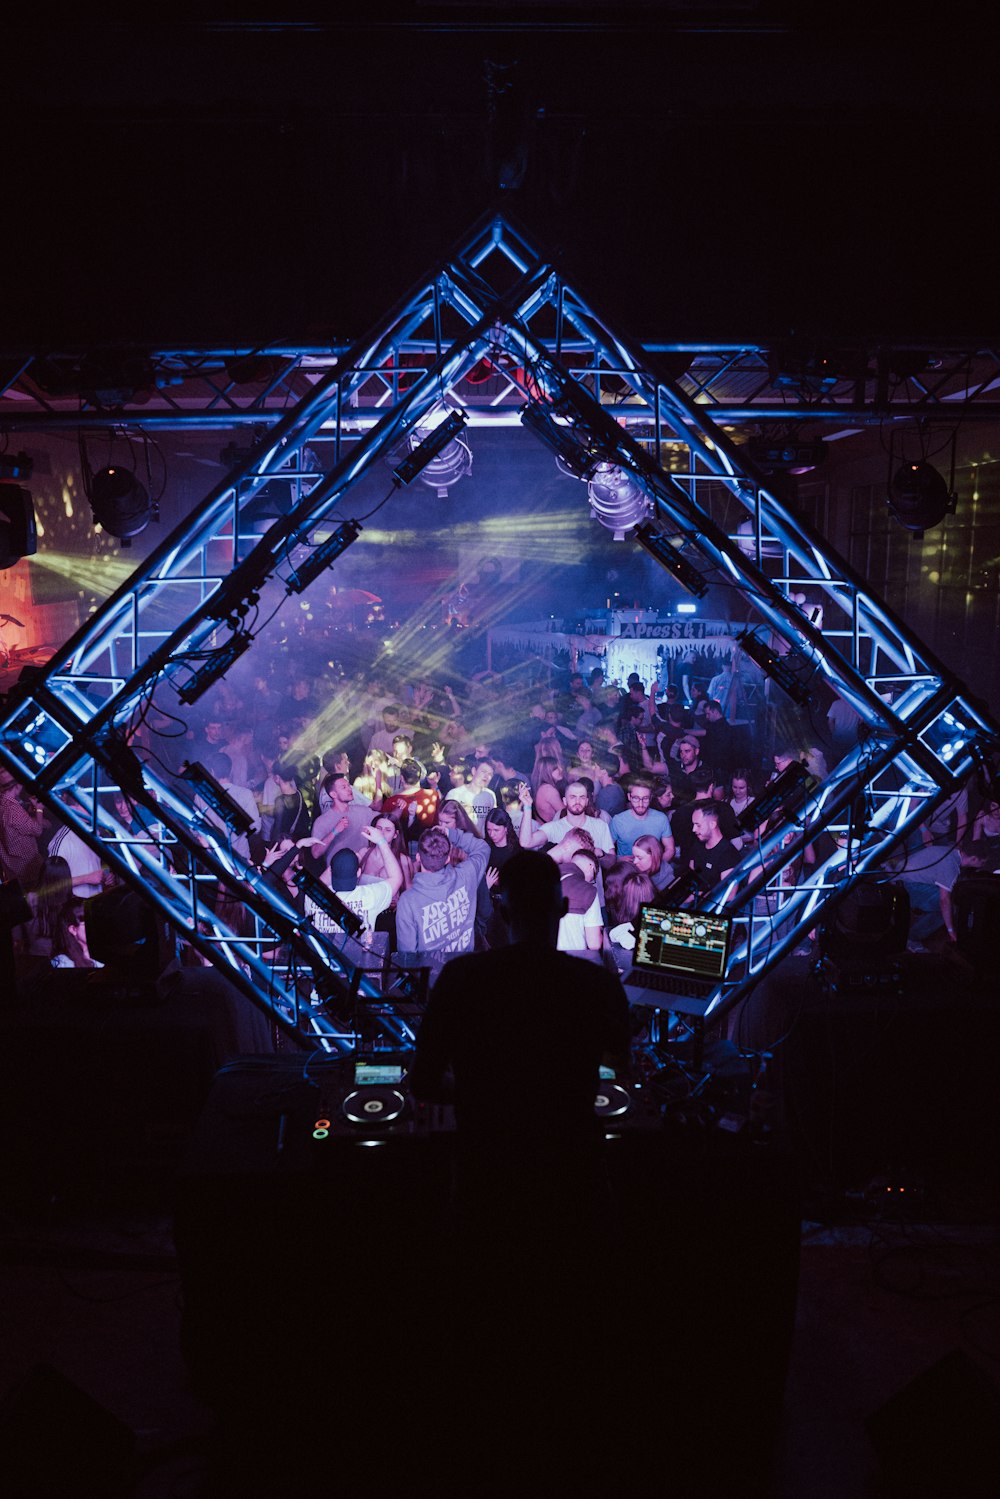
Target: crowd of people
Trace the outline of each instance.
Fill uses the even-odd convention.
[[[520,849],[544,850],[557,863],[566,907],[557,942],[562,951],[608,951],[626,967],[637,909],[646,901],[690,899],[724,882],[756,835],[739,820],[768,782],[798,759],[820,780],[835,746],[804,732],[801,743],[755,743],[727,719],[723,702],[695,684],[690,696],[633,678],[619,686],[597,670],[513,689],[509,679],[487,673],[456,686],[424,680],[345,680],[323,697],[306,676],[294,674],[279,690],[263,675],[245,693],[220,684],[209,711],[186,722],[150,711],[134,736],[134,748],[163,774],[177,775],[186,764],[198,764],[244,815],[238,835],[199,794],[196,816],[243,861],[283,882],[283,891],[321,931],[338,927],[329,903],[301,891],[297,872],[304,869],[336,896],[333,911],[350,911],[361,942],[383,956],[406,953],[436,966],[453,954],[502,946],[508,939],[496,892],[503,866]],[[116,879],[89,845],[5,772],[0,773],[0,868],[26,892],[32,919],[15,934],[20,959],[78,968],[96,963],[87,950],[84,902]],[[971,818],[964,792],[939,813],[897,873],[910,881],[923,917],[918,941],[937,925],[951,932],[950,895],[959,844],[979,840],[982,867],[991,867],[1000,830],[1000,807],[986,802]],[[149,813],[109,787],[114,818],[137,837],[147,832]],[[250,915],[220,889],[226,921],[239,932]]]

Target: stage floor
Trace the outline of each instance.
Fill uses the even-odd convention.
[[[797,1312],[776,1458],[767,1499],[848,1499],[875,1491],[876,1460],[863,1421],[918,1374],[958,1348],[1000,1379],[997,1301],[985,1304],[984,1287],[995,1271],[997,1231],[985,1221],[984,1203],[968,1196],[951,1203],[950,1222],[865,1222],[846,1204],[835,1222],[803,1222]],[[137,1499],[212,1499],[222,1491],[208,1480],[220,1461],[213,1413],[191,1393],[179,1345],[179,1280],[167,1203],[152,1184],[132,1203],[51,1204],[47,1210],[7,1214],[0,1234],[4,1262],[0,1307],[5,1336],[0,1345],[0,1396],[41,1362],[50,1365],[133,1431],[144,1471],[130,1492]],[[725,1397],[719,1407],[719,1437],[725,1441]],[[644,1403],[637,1397],[635,1420],[648,1419]],[[329,1474],[336,1472],[336,1452],[330,1451]],[[49,1418],[43,1410],[37,1419],[43,1432]],[[280,1433],[285,1417],[276,1414],[275,1431]]]

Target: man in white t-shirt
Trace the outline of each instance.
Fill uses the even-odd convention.
[[[464,806],[470,817],[476,823],[479,833],[483,832],[487,813],[497,806],[496,796],[490,788],[490,783],[493,777],[493,766],[489,760],[479,760],[475,767],[470,781],[464,785],[453,788],[446,799],[457,801]]]
[[[103,871],[101,857],[71,828],[65,826],[58,829],[50,840],[48,846],[48,857],[62,857],[69,866],[73,895],[79,899],[86,899],[95,895],[102,889]]]
[[[588,795],[586,787],[578,782],[572,782],[566,787],[565,796],[566,815],[541,826],[539,830],[531,831],[530,818],[522,819],[522,831],[518,830],[521,847],[538,848],[561,843],[570,830],[583,830],[589,833],[602,868],[609,868],[617,857],[609,826],[603,819],[587,815]],[[530,802],[530,787],[522,791],[522,801]]]

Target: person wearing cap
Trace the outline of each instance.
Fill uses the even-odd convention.
[[[689,784],[692,777],[702,769],[700,739],[693,733],[687,733],[678,739],[675,746],[676,756],[676,766],[672,768],[671,777],[676,785],[679,779],[683,785],[685,777]]]
[[[341,848],[333,856],[320,878],[337,894],[343,904],[363,922],[365,934],[371,932],[378,917],[390,907],[403,882],[403,870],[386,836],[374,826],[368,825],[362,829],[363,840],[379,847],[387,877],[365,880],[359,879],[359,858],[352,848]],[[333,921],[306,898],[306,913],[319,931],[332,931]]]
[[[400,784],[397,790],[382,802],[381,813],[396,820],[408,842],[414,844],[424,830],[434,824],[441,799],[440,792],[434,787],[423,784],[424,768],[419,761],[411,757],[404,760],[400,767]]]

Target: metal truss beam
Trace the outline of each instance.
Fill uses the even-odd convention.
[[[413,1034],[393,996],[410,997],[410,975],[397,973],[386,996],[365,977],[359,955],[320,936],[273,883],[240,859],[206,819],[190,787],[140,746],[151,707],[181,717],[207,675],[222,675],[309,574],[320,527],[337,522],[340,504],[375,461],[408,446],[422,424],[458,404],[470,374],[487,363],[497,375],[496,399],[518,413],[530,407],[594,456],[619,466],[638,487],[650,526],[689,568],[740,593],[807,683],[821,679],[856,710],[866,728],[866,742],[805,798],[790,825],[759,840],[724,887],[701,903],[733,912],[741,933],[729,973],[712,1001],[718,1015],[747,992],[820,916],[832,894],[874,869],[1000,742],[1000,728],[861,580],[796,516],[715,418],[702,387],[663,378],[644,349],[630,344],[502,218],[479,223],[455,253],[366,336],[305,387],[253,449],[52,660],[40,681],[15,694],[0,716],[0,762],[33,781],[40,795],[278,1023],[330,1052],[351,1049],[354,1034],[339,1020],[347,1001],[364,1003],[389,1044],[406,1044]],[[293,506],[262,535],[253,530],[246,507],[275,476],[292,482]],[[126,840],[107,807],[116,788],[139,810],[150,839]],[[228,905],[250,912],[249,934],[214,914]],[[666,463],[676,448],[686,455],[679,471]],[[373,420],[351,431],[360,406]],[[823,628],[801,598],[824,609]],[[303,456],[322,450],[319,473]],[[420,358],[404,365],[399,354],[415,348]],[[613,408],[603,398],[608,381],[616,388]]]
[[[228,349],[97,350],[20,358],[0,372],[0,433],[106,429],[110,426],[150,430],[217,430],[271,427],[344,361],[349,345]],[[640,346],[645,364],[677,370],[677,386],[720,424],[843,423],[865,427],[883,422],[945,422],[996,420],[1000,413],[1000,351],[978,345],[929,347],[921,350],[873,345],[847,352],[812,348],[794,356],[756,344],[655,344]],[[387,346],[385,366],[366,390],[355,392],[354,420],[360,422],[437,355],[435,339],[399,333]],[[595,362],[588,342],[554,334],[541,341],[608,405],[621,406],[621,372],[612,361]],[[497,368],[494,388],[482,399],[482,378],[458,384],[453,395],[476,418],[485,422],[516,399]]]

